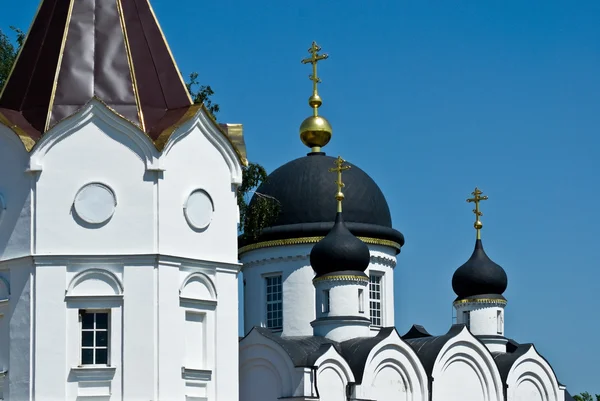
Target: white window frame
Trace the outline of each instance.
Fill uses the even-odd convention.
[[[364,313],[364,289],[358,289],[358,309],[359,313]]]
[[[372,326],[379,327],[383,327],[385,322],[384,319],[384,305],[383,301],[384,297],[384,272],[372,271],[369,274],[369,304],[370,318]],[[374,277],[378,279],[378,283],[375,283],[373,279]],[[378,285],[379,288],[377,290],[372,287]],[[377,312],[379,312],[379,316],[376,316]],[[379,297],[374,296],[378,293]]]
[[[79,332],[79,366],[92,367],[105,367],[110,366],[111,356],[111,318],[112,314],[110,309],[102,309],[80,308],[78,312],[79,316],[79,322],[78,326]],[[94,316],[94,329],[83,329],[83,313],[88,314],[107,314],[107,325],[106,329],[96,329],[96,316]],[[107,338],[107,346],[98,346],[95,344],[96,340],[96,332],[106,332]],[[93,349],[93,364],[84,364],[83,359],[83,349]],[[83,332],[93,332],[94,344],[93,346],[83,346]],[[107,355],[106,363],[96,363],[96,350],[100,349],[106,349]]]
[[[470,329],[470,311],[463,311],[463,322],[468,329]]]
[[[322,312],[325,313],[329,313],[330,311],[330,291],[328,288],[327,290],[323,290],[322,297]]]
[[[283,328],[283,276],[280,272],[275,274],[271,274],[263,276],[264,282],[264,291],[265,301],[264,303],[265,311],[264,315],[265,319],[265,327],[275,331],[281,331]],[[273,300],[274,299],[269,300],[269,289],[278,285],[280,286],[280,291],[272,294],[280,294],[279,299]],[[269,281],[274,279],[279,279],[279,283],[274,285],[269,285]],[[277,316],[269,318],[269,312],[274,313],[278,312]],[[282,325],[272,324],[274,320],[277,324],[277,320],[280,320],[281,324]],[[274,307],[278,307],[279,309],[275,311]],[[270,312],[268,306],[272,306]]]

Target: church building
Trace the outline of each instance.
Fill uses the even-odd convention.
[[[318,93],[317,63],[327,57],[314,42],[309,50],[311,57],[302,61],[312,64],[313,95],[308,99],[314,113],[300,125],[300,138],[310,149],[309,153],[276,169],[257,191],[261,197],[269,197],[279,202],[281,210],[274,222],[257,236],[240,238],[240,258],[243,262],[245,311],[244,322],[245,337],[240,341],[240,401],[310,400],[342,401],[568,401],[572,399],[546,360],[532,344],[522,344],[505,336],[504,315],[507,302],[503,295],[508,285],[507,273],[486,255],[481,239],[480,202],[488,199],[477,187],[467,201],[474,204],[476,239],[473,255],[454,273],[451,285],[458,298],[453,301],[458,322],[442,335],[432,335],[424,327],[415,325],[403,336],[394,328],[394,271],[405,237],[392,226],[389,208],[383,193],[372,179],[356,166],[326,155],[322,148],[331,140],[332,130],[328,121],[317,113],[323,101]],[[331,172],[337,172],[337,194]]]
[[[239,236],[237,193],[247,161],[242,125],[217,123],[203,105],[194,105],[148,0],[43,0],[0,97],[0,401],[270,401],[281,400],[342,401],[567,401],[571,399],[549,364],[532,345],[519,343],[506,336],[504,327],[506,272],[485,254],[481,240],[480,202],[487,199],[478,188],[469,200],[475,205],[477,237],[473,254],[456,272],[452,281],[458,323],[441,335],[433,335],[417,325],[401,336],[394,327],[394,271],[405,237],[393,226],[386,198],[376,183],[357,166],[327,155],[323,150],[333,135],[330,123],[319,114],[317,63],[327,57],[314,42],[304,63],[312,65],[312,114],[301,124],[300,137],[311,152],[276,169],[257,191],[277,201],[281,207],[274,221],[254,236]],[[238,328],[238,279],[243,270],[244,325]]]

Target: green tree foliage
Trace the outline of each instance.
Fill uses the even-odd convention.
[[[275,220],[280,210],[280,205],[277,200],[264,194],[261,194],[255,191],[261,184],[267,180],[268,175],[265,169],[259,164],[250,162],[248,165],[243,167],[243,182],[237,191],[237,200],[240,213],[240,225],[239,230],[244,238],[257,238],[263,228],[272,224]],[[220,109],[219,105],[210,98],[214,93],[213,89],[207,85],[200,85],[198,78],[198,73],[194,72],[189,75],[189,80],[186,85],[195,104],[203,103],[216,121],[216,114]],[[250,206],[252,194],[257,198]]]
[[[207,109],[212,115],[216,120],[216,115],[220,109],[219,105],[212,101],[211,97],[214,93],[211,86],[205,85],[200,85],[198,81],[198,73],[194,72],[190,74],[188,83],[186,85],[189,92],[195,104],[199,104],[204,103]]]
[[[3,88],[10,73],[11,69],[19,50],[23,43],[26,35],[19,29],[11,26],[10,28],[16,35],[16,40],[13,42],[7,34],[0,30],[0,90]]]
[[[265,169],[257,163],[249,163],[249,165],[243,169],[243,183],[238,189],[238,195],[237,199],[240,212],[240,229],[244,238],[256,239],[263,228],[270,226],[276,219],[280,211],[280,203],[274,198],[270,196],[256,192],[256,188],[262,183],[267,181],[268,177]],[[250,199],[253,192],[255,200],[250,207]]]
[[[577,401],[600,401],[600,394],[597,394],[594,396],[587,392],[584,392],[579,395],[576,395],[572,397]]]

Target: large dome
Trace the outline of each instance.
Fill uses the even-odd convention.
[[[335,167],[335,159],[321,152],[311,154],[289,162],[269,174],[268,180],[257,189],[257,193],[276,199],[280,205],[280,212],[272,226],[264,229],[257,239],[241,239],[240,246],[244,247],[253,243],[283,239],[325,236],[333,226],[336,214],[335,184],[336,176],[328,170]],[[344,189],[344,219],[349,230],[356,236],[379,240],[383,243],[392,244],[398,248],[404,244],[404,236],[392,227],[391,215],[386,199],[377,184],[362,170],[351,163],[346,163],[352,167],[343,173]],[[250,208],[256,200],[256,195],[250,202]]]

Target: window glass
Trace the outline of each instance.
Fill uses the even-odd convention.
[[[282,328],[283,315],[282,314],[282,275],[273,276],[265,277],[266,287],[266,325],[268,328],[277,330]]]
[[[382,276],[378,274],[371,274],[369,278],[369,288],[370,310],[370,317],[372,325],[382,327]]]

